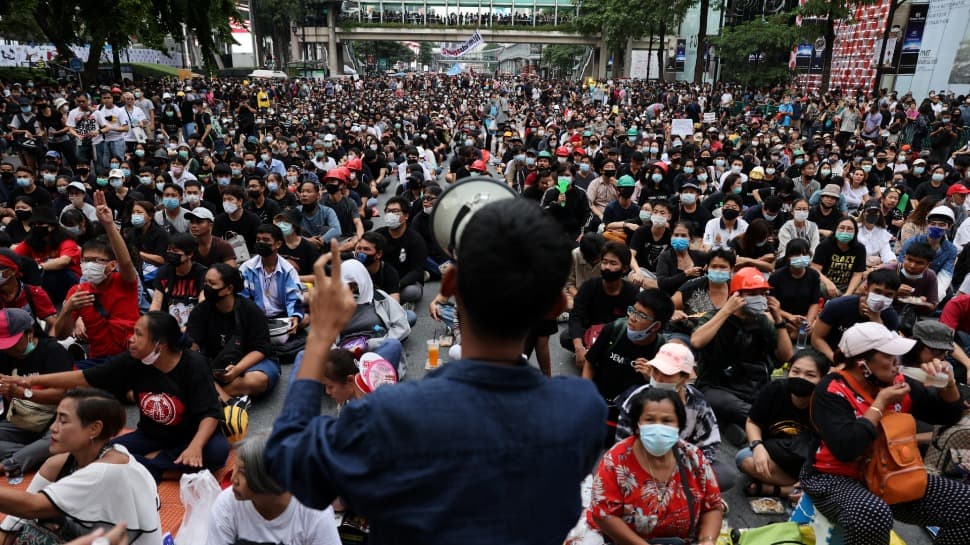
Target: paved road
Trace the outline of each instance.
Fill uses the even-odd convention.
[[[427,356],[425,341],[435,335],[435,330],[439,324],[431,319],[427,312],[428,305],[437,292],[439,283],[434,282],[426,284],[422,300],[416,307],[418,322],[412,329],[411,336],[404,345],[410,366],[406,380],[421,380],[426,373],[423,366]],[[285,392],[283,386],[287,384],[293,366],[288,365],[283,367],[283,375],[276,390],[268,397],[258,400],[250,411],[250,433],[268,431],[272,425],[272,420],[281,408]],[[731,509],[726,518],[731,526],[743,528],[760,526],[768,523],[787,520],[787,516],[762,516],[753,513],[739,486],[735,489],[723,494]],[[552,338],[550,344],[553,375],[568,376],[578,376],[573,355],[560,347],[557,339]],[[928,545],[932,541],[922,528],[897,523],[896,530],[908,545]],[[722,446],[721,459],[732,464],[737,449],[725,442]],[[322,405],[322,413],[335,414],[336,405],[328,398]],[[381,211],[385,201],[393,194],[393,186],[379,198]],[[441,350],[442,359],[447,362],[447,350]],[[537,367],[534,356],[530,363]],[[377,227],[381,226],[381,220],[376,220]]]

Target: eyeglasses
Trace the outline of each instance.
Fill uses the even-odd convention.
[[[81,263],[89,263],[87,264],[95,263],[104,265],[109,263],[113,260],[105,258],[97,258],[91,257],[93,258],[81,257]]]
[[[424,195],[422,198],[422,200],[426,202],[429,201],[434,201],[436,198],[436,196],[432,195]]]
[[[654,321],[654,318],[642,312],[637,310],[634,306],[630,305],[627,310],[628,317],[634,317],[638,320],[647,321]]]

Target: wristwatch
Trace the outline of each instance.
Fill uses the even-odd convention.
[[[750,450],[753,452],[756,447],[760,445],[764,445],[762,440],[754,440],[756,441],[752,441],[749,445]]]

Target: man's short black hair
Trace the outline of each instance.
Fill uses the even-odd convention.
[[[654,319],[664,325],[669,321],[673,314],[674,310],[674,304],[670,296],[667,295],[657,288],[649,288],[639,292],[636,297],[636,302],[652,311],[654,315]]]
[[[389,206],[393,204],[398,204],[401,208],[402,214],[409,215],[411,210],[411,203],[406,199],[400,196],[396,196],[389,198],[385,205],[385,209]]]
[[[935,258],[936,252],[928,243],[913,241],[907,248],[905,252],[905,256],[911,256],[915,258],[919,258],[926,259],[929,263]]]
[[[615,241],[610,241],[605,244],[602,255],[609,253],[613,254],[621,263],[623,271],[627,271],[630,269],[632,260],[632,253],[629,246],[621,242]]]
[[[869,273],[867,280],[868,285],[880,285],[886,288],[894,291],[899,289],[901,282],[899,276],[894,270],[884,269],[877,269]]]
[[[274,242],[280,242],[284,240],[284,237],[281,229],[274,223],[261,223],[257,228],[256,234],[269,234],[273,238]]]
[[[188,233],[177,233],[170,238],[169,245],[172,248],[178,249],[186,255],[190,257],[194,256],[199,244],[195,237]]]
[[[469,221],[461,236],[457,252],[457,288],[470,328],[484,336],[501,339],[518,340],[525,338],[536,323],[552,310],[561,295],[569,269],[571,246],[561,227],[532,201],[524,199],[509,199],[484,206]]]
[[[374,231],[368,231],[362,235],[361,239],[374,245],[375,251],[381,253],[385,251],[387,246],[387,239],[381,234]]]

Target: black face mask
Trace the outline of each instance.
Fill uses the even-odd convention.
[[[607,170],[603,171],[603,176],[606,177],[613,177],[616,175],[616,171],[614,170]]]
[[[618,190],[619,191],[619,195],[624,198],[631,198],[634,192],[634,188],[627,187],[623,187]]]
[[[260,196],[262,192],[259,190],[248,190],[248,194],[251,199],[256,199]]]
[[[273,253],[273,249],[271,243],[261,242],[256,242],[254,245],[254,249],[256,254],[263,257],[269,256]]]
[[[729,220],[733,220],[739,217],[741,211],[734,209],[722,209],[722,218]]]
[[[32,212],[28,210],[16,210],[15,213],[16,217],[19,221],[24,222],[32,216]]]
[[[600,270],[602,279],[606,281],[611,282],[621,279],[624,275],[623,271],[618,271],[603,269]]]
[[[203,292],[206,300],[214,303],[218,302],[226,296],[220,294],[221,288],[217,289],[207,285],[203,286]]]
[[[796,397],[809,397],[814,391],[816,385],[805,379],[800,377],[789,377],[787,380],[787,389],[790,394]]]
[[[551,169],[545,168],[541,168],[543,169],[538,169],[537,173],[540,178],[543,178],[547,177],[551,173]]]
[[[183,255],[172,252],[167,252],[165,255],[165,259],[166,263],[174,267],[179,266],[182,262]]]
[[[340,187],[339,185],[335,184],[329,184],[326,186],[326,190],[328,194],[335,195],[339,193]]]

